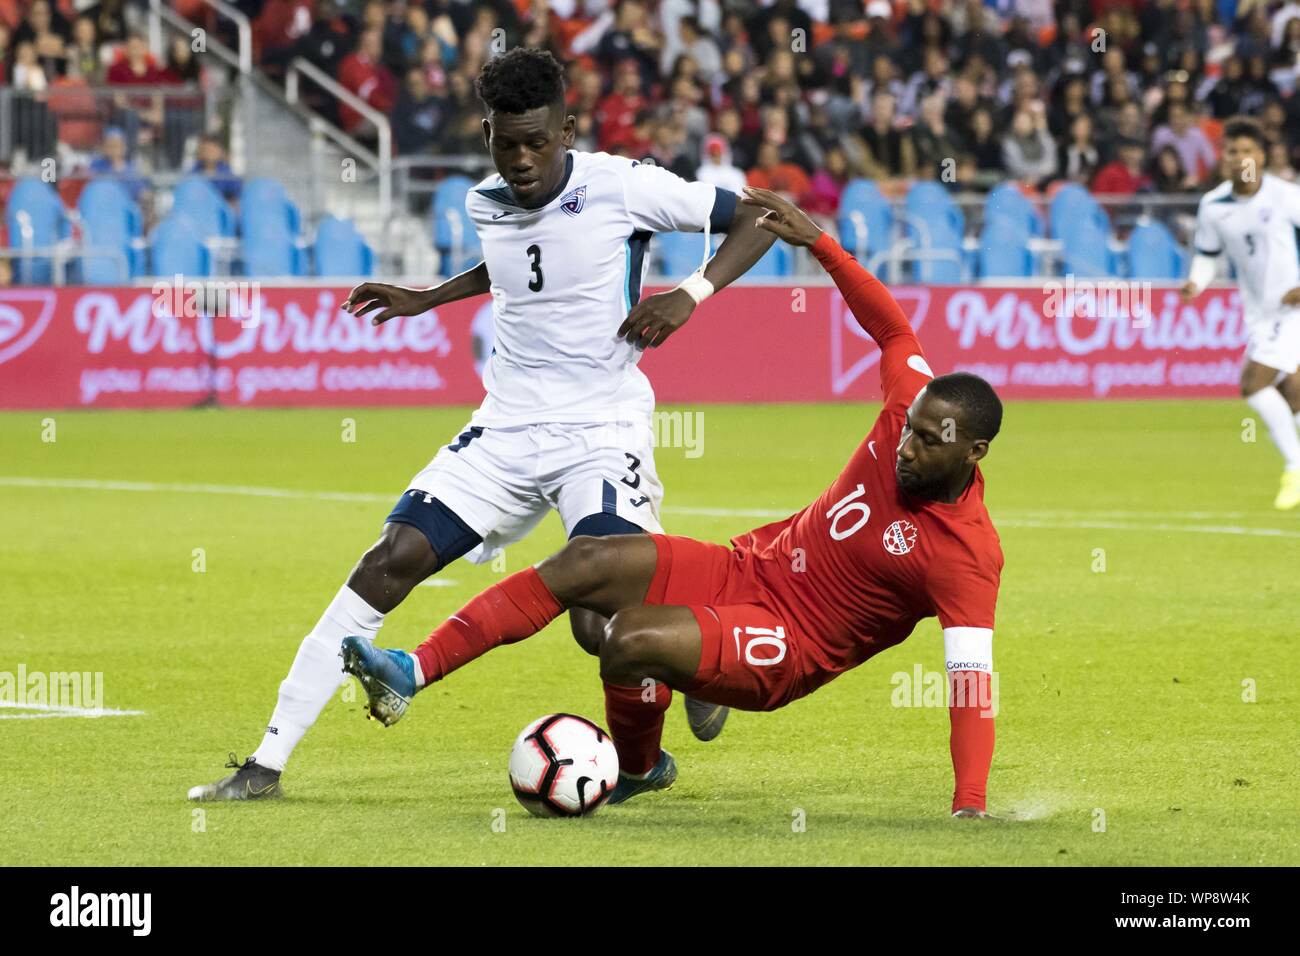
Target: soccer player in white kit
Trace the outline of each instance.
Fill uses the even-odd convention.
[[[487,396],[468,424],[414,477],[388,517],[380,540],[364,555],[298,651],[261,744],[231,775],[189,791],[191,800],[243,800],[282,796],[280,775],[290,754],[345,678],[339,653],[345,635],[374,640],[385,617],[420,582],[460,556],[480,563],[528,533],[552,509],[559,511],[568,536],[661,532],[659,509],[663,491],[654,465],[652,427],[653,391],[637,364],[644,348],[659,345],[688,319],[698,302],[743,274],[775,240],[755,223],[765,210],[708,183],[691,183],[653,165],[607,154],[572,151],[576,118],[565,114],[563,68],[548,52],[520,47],[485,63],[476,85],[486,108],[484,139],[498,172],[470,191],[465,206],[482,242],[483,263],[427,291],[363,282],[342,307],[378,323],[490,291],[494,314],[494,346],[483,375]],[[663,231],[727,232],[715,256],[674,290],[640,300],[650,236]],[[688,701],[692,730],[703,740],[717,735],[727,709]],[[598,654],[605,620],[589,611],[571,616],[575,639],[590,653]]]
[[[1268,140],[1255,122],[1238,119],[1225,125],[1223,165],[1230,178],[1200,200],[1194,242],[1195,254],[1181,295],[1189,302],[1216,277],[1215,256],[1225,253],[1235,268],[1248,335],[1241,380],[1241,394],[1264,423],[1286,462],[1274,506],[1284,511],[1300,506],[1300,301],[1300,187],[1264,172]]]

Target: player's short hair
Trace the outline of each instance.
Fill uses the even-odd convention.
[[[564,105],[565,87],[563,68],[549,51],[517,46],[502,55],[488,60],[480,70],[475,83],[476,91],[489,113],[517,114],[545,106]]]
[[[967,372],[955,372],[934,378],[926,385],[926,394],[957,406],[963,410],[962,430],[977,440],[991,441],[999,432],[1003,413],[1002,403],[991,385],[981,377]]]
[[[1262,128],[1256,121],[1248,118],[1235,118],[1224,125],[1224,140],[1246,137],[1254,140],[1262,150],[1267,150],[1268,146],[1267,137]]]

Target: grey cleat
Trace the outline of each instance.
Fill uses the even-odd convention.
[[[731,707],[694,699],[688,696],[683,699],[690,729],[698,740],[707,742],[716,738],[721,732],[730,712]]]
[[[214,783],[192,787],[188,792],[188,799],[195,801],[223,801],[272,799],[284,797],[280,781],[281,773],[257,764],[251,755],[240,764],[233,751],[226,766],[235,769],[234,773]]]

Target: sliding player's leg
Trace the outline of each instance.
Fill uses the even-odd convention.
[[[585,535],[600,537],[645,532],[661,534],[663,530],[659,520],[664,488],[656,472],[654,431],[644,422],[631,415],[627,421],[588,425],[550,425],[555,434],[551,444],[564,451],[555,455],[554,466],[544,471],[543,491],[554,498],[570,538]],[[696,738],[706,742],[720,735],[730,710],[726,707],[684,696],[683,701],[690,729]],[[608,618],[592,611],[576,608],[570,610],[570,623],[576,643],[593,656],[599,655]]]
[[[1247,403],[1262,420],[1284,460],[1284,470],[1275,504],[1278,509],[1288,510],[1300,504],[1300,435],[1297,431],[1295,412],[1278,385],[1280,379],[1286,371],[1294,372],[1294,368],[1279,370],[1276,356],[1267,349],[1272,339],[1258,340],[1262,333],[1252,328],[1252,343],[1241,375],[1241,392]],[[1260,359],[1270,358],[1274,364],[1263,364]]]
[[[439,680],[497,646],[514,643],[539,632],[568,608],[580,607],[608,618],[623,608],[637,606],[645,600],[659,558],[655,538],[647,535],[621,535],[604,538],[579,536],[537,566],[524,569],[487,588],[433,631],[413,652],[376,648],[360,638],[345,638],[342,649],[344,670],[358,678],[367,695],[369,713],[388,727],[400,720],[417,691]]]
[[[802,695],[804,686],[794,650],[795,633],[778,614],[759,604],[647,606],[620,611],[611,619],[601,651],[601,673],[606,685],[606,712],[608,728],[620,758],[620,780],[609,802],[619,803],[642,792],[669,788],[677,776],[675,761],[661,746],[663,721],[673,687],[698,699],[745,710],[771,710]],[[674,561],[689,560],[691,548],[677,545]]]

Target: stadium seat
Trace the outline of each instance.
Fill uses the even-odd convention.
[[[911,186],[904,201],[904,209],[909,219],[921,221],[933,230],[946,230],[960,236],[965,234],[965,217],[947,189],[939,183],[931,181],[918,181]]]
[[[1109,217],[1093,196],[1078,183],[1067,183],[1060,187],[1052,197],[1049,207],[1049,215],[1052,237],[1063,240],[1065,230],[1084,220],[1088,220],[1102,230],[1108,233],[1110,229]]]
[[[171,213],[187,219],[193,224],[198,235],[205,239],[217,236],[230,237],[235,235],[236,218],[228,203],[206,178],[196,175],[189,175],[180,180],[173,191],[173,203]]]
[[[1092,220],[1087,218],[1078,220],[1067,226],[1060,237],[1062,242],[1063,264],[1066,273],[1088,278],[1101,278],[1113,276],[1117,272],[1114,257],[1109,248],[1110,231]]]
[[[441,256],[441,271],[444,276],[450,276],[470,267],[482,257],[477,232],[468,218],[465,207],[465,198],[473,183],[467,176],[453,175],[442,180],[436,188],[432,207],[434,246]]]
[[[966,257],[963,245],[966,218],[945,187],[936,182],[921,181],[913,184],[904,201],[904,212],[907,235],[913,244],[923,249],[950,252],[951,258],[917,259],[912,273],[917,282],[954,283],[964,281],[965,274],[964,264]]]
[[[1004,182],[995,187],[987,196],[984,209],[984,220],[986,227],[995,222],[1006,222],[1022,228],[1032,237],[1043,237],[1044,227],[1042,217],[1031,200],[1012,182]]]
[[[15,184],[6,207],[6,223],[10,244],[18,248],[29,247],[36,248],[49,247],[70,235],[71,225],[57,191],[48,183],[34,177],[24,177]],[[45,256],[35,257],[24,256],[16,258],[14,274],[17,284],[49,284],[53,278],[51,258]]]
[[[202,239],[191,220],[174,214],[168,216],[156,226],[150,238],[152,275],[169,278],[178,274],[186,276],[204,277],[209,275],[209,255]]]
[[[283,222],[268,219],[250,223],[250,230],[243,235],[241,244],[244,274],[252,277],[296,276],[302,274],[301,259],[293,234]]]
[[[1184,274],[1184,254],[1167,228],[1161,223],[1153,221],[1139,224],[1130,235],[1127,260],[1130,277],[1135,279],[1158,280],[1179,280]]]
[[[841,245],[858,259],[866,263],[871,257],[889,249],[893,243],[894,225],[893,207],[872,181],[855,178],[847,184],[841,196],[837,224]]]
[[[297,235],[300,230],[300,214],[295,204],[290,201],[282,183],[268,178],[253,178],[244,183],[241,194],[239,217],[241,233],[248,231],[254,222],[271,219],[284,223],[293,235]]]
[[[651,245],[652,253],[657,259],[659,273],[666,276],[685,277],[699,268],[704,261],[705,249],[702,233],[667,232],[655,235]]]
[[[373,268],[373,253],[352,222],[327,215],[319,224],[314,247],[317,275],[340,277],[369,276]]]
[[[119,250],[125,258],[125,275],[123,260],[113,255],[89,255],[81,258],[81,282],[88,284],[103,285],[124,282],[144,271],[144,251],[139,242],[142,230],[141,210],[118,181],[111,179],[97,179],[87,183],[77,199],[83,240],[88,245]]]
[[[979,274],[981,278],[1016,278],[1032,276],[1034,272],[1033,256],[1028,248],[1030,234],[1023,221],[995,218],[987,219],[980,237],[978,253]]]

